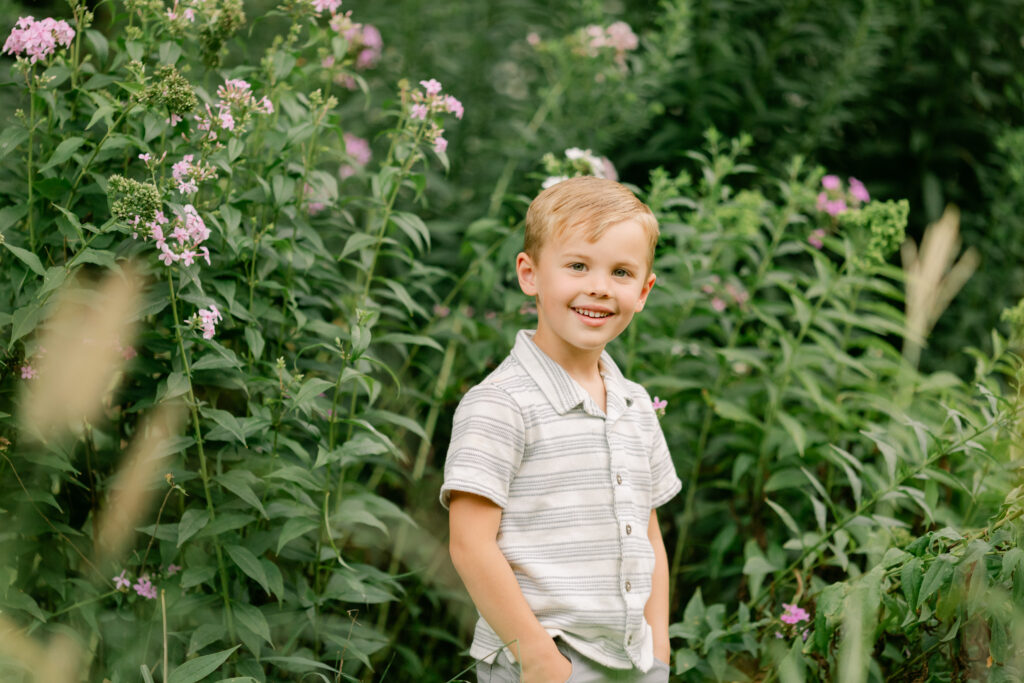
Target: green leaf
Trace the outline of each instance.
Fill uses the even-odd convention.
[[[268,478],[282,479],[288,481],[298,484],[309,492],[323,490],[325,482],[314,477],[304,468],[294,465],[287,465],[269,474]]]
[[[195,567],[184,570],[182,574],[181,583],[182,588],[190,588],[205,583],[211,582],[216,575],[216,568],[212,566],[204,566],[200,567]]]
[[[800,456],[804,456],[807,438],[805,428],[794,418],[786,413],[779,411],[777,414],[777,418],[792,439]]]
[[[293,517],[285,522],[279,535],[276,553],[279,554],[284,546],[291,541],[304,535],[309,532],[319,528],[320,524],[318,520],[305,517]]]
[[[12,327],[11,338],[8,345],[8,349],[12,348],[14,343],[19,339],[33,331],[38,324],[42,314],[42,308],[37,304],[33,303],[16,310],[13,314],[12,319]]]
[[[97,30],[91,29],[86,29],[86,35],[87,39],[92,46],[93,50],[97,57],[98,61],[101,65],[106,62],[109,51],[109,45],[107,40],[103,33]]]
[[[21,204],[11,205],[0,209],[0,233],[2,233],[12,226],[16,224],[26,216],[28,212],[28,206],[25,202]]]
[[[914,606],[915,610],[919,608],[928,598],[942,587],[952,575],[954,567],[945,557],[939,556],[934,561],[925,574],[921,584],[921,588]]]
[[[299,390],[292,399],[293,405],[308,416],[312,410],[315,399],[322,393],[333,386],[333,383],[320,378],[310,378],[304,382]]]
[[[0,134],[0,159],[6,158],[10,154],[25,141],[28,139],[28,130],[19,126],[10,126],[5,128]],[[0,230],[4,229],[0,226]]]
[[[185,663],[178,667],[171,673],[167,683],[195,683],[205,678],[218,669],[239,646],[239,644],[229,649],[213,654],[198,657]]]
[[[257,607],[236,601],[233,605],[233,611],[235,616],[240,624],[258,636],[262,638],[273,647],[268,623],[265,617]]]
[[[765,503],[771,507],[780,517],[786,526],[798,537],[801,535],[800,529],[793,518],[787,510],[770,500],[766,498]]]
[[[227,411],[206,407],[202,408],[202,414],[213,421],[229,433],[236,440],[247,446],[244,433],[242,426],[237,417]]]
[[[402,333],[389,333],[377,337],[377,341],[380,343],[407,344],[421,346],[425,346],[443,352],[444,348],[435,340],[427,336]]]
[[[154,683],[154,680],[150,671],[146,664],[141,664],[140,669],[144,683]]]
[[[253,324],[245,327],[244,336],[252,354],[254,359],[258,360],[261,358],[265,343],[263,337],[258,329]]]
[[[269,596],[270,592],[266,574],[261,564],[258,559],[251,551],[244,547],[237,545],[227,545],[225,548],[228,554],[237,566],[247,575],[258,583]]]
[[[181,372],[172,372],[160,385],[157,391],[156,402],[160,403],[177,397],[183,395],[188,392],[189,385],[186,376]]]
[[[182,544],[207,525],[209,521],[209,512],[205,509],[200,509],[192,508],[184,512],[178,525],[178,534],[177,547],[181,547]]]
[[[223,474],[217,476],[214,480],[222,486],[233,493],[251,506],[258,510],[265,519],[269,518],[261,502],[253,490],[247,478],[251,478],[258,481],[258,478],[250,472],[246,470],[233,469]]]
[[[772,564],[764,557],[755,555],[748,558],[744,564],[742,571],[744,575],[759,574],[771,574],[780,569]]]
[[[430,246],[430,233],[429,229],[418,215],[407,212],[396,211],[391,215],[391,220],[413,241],[416,246],[418,251],[422,252]]]
[[[736,422],[743,422],[758,426],[761,424],[755,417],[735,403],[722,399],[715,399],[713,405],[715,413],[724,419]]]
[[[217,640],[226,640],[228,636],[227,629],[223,624],[203,623],[198,626],[192,633],[189,642],[187,654],[191,656]]]
[[[40,276],[45,276],[46,271],[37,255],[25,249],[16,246],[4,240],[3,244],[11,253],[31,269],[35,273]]]
[[[36,171],[41,173],[49,169],[66,161],[85,143],[85,139],[81,137],[75,136],[63,140],[57,147],[47,162]]]

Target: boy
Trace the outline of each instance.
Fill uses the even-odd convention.
[[[486,379],[467,393],[456,410],[440,500],[450,511],[450,551],[455,566],[480,614],[470,654],[478,659],[478,681],[520,681],[538,683],[573,681],[668,681],[668,563],[655,510],[681,489],[648,393],[640,386],[625,379],[604,349],[643,307],[656,279],[651,267],[659,230],[653,213],[625,187],[611,180],[581,177],[562,181],[539,194],[527,212],[524,250],[515,260],[519,283],[525,295],[536,297],[537,331],[519,331],[512,353]]]

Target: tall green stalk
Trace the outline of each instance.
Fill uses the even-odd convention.
[[[177,299],[173,281],[173,271],[169,268],[167,278],[174,322],[175,338],[183,365],[184,373],[187,382],[188,398],[197,450],[200,462],[200,474],[207,508],[211,524],[217,518],[210,493],[208,467],[203,442],[197,403],[193,387],[190,363],[185,349],[177,307]],[[226,569],[220,544],[216,537],[212,538],[218,563],[222,596],[225,606],[229,634],[231,639],[235,640],[235,635]]]

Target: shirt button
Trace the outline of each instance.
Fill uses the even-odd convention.
[[[631,590],[631,585],[630,581],[627,580],[625,583],[625,590],[628,592],[632,591]]]
[[[622,484],[622,478],[621,474],[617,474],[616,476],[616,480],[617,484]]]
[[[629,524],[627,524],[625,528],[626,534],[629,535],[631,534],[631,525]]]

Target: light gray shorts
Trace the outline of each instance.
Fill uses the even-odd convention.
[[[602,683],[610,681],[626,683],[668,683],[670,670],[668,664],[656,659],[653,666],[646,674],[634,669],[617,669],[609,668],[586,658],[556,638],[557,647],[572,663],[572,673],[565,683]],[[520,683],[520,669],[518,664],[510,663],[503,654],[499,654],[492,665],[481,661],[477,665],[477,683]]]

